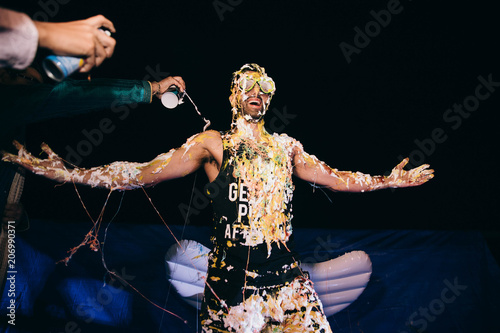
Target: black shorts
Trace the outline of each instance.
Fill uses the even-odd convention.
[[[216,256],[210,256],[209,261],[209,268],[201,314],[201,321],[203,332],[207,333],[224,332],[273,332],[277,331],[296,332],[318,332],[327,333],[331,331],[328,321],[324,314],[321,302],[305,272],[300,271],[299,263],[295,262],[280,270],[270,272],[265,276],[239,267],[228,265],[226,259],[223,266],[219,267]]]

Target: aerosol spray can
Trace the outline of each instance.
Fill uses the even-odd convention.
[[[84,65],[84,59],[76,57],[66,56],[62,56],[50,55],[44,59],[42,64],[47,76],[56,81],[60,82],[70,75],[72,74]]]
[[[68,56],[64,56],[50,55],[43,60],[42,64],[47,76],[56,81],[60,82],[81,68],[85,63],[84,59],[78,57]],[[107,35],[111,37],[111,32],[102,28],[98,29],[102,31]]]

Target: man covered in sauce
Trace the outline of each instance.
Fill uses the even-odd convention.
[[[71,182],[115,190],[126,190],[152,186],[165,181],[190,174],[203,167],[210,183],[205,187],[214,207],[214,231],[212,236],[213,248],[209,255],[208,272],[201,314],[203,332],[332,332],[320,301],[306,272],[300,270],[298,254],[294,251],[291,204],[294,189],[292,175],[309,182],[336,191],[361,192],[390,188],[418,186],[433,178],[433,172],[427,164],[408,171],[403,169],[409,159],[404,160],[394,168],[389,176],[371,176],[363,173],[337,170],[305,152],[300,142],[284,134],[269,134],[264,127],[264,117],[276,89],[274,81],[267,75],[264,68],[256,64],[246,64],[233,74],[230,99],[233,117],[230,131],[224,132],[210,130],[194,135],[182,146],[159,155],[148,163],[119,162],[90,169],[67,168],[61,159],[46,145],[42,143],[42,148],[48,155],[48,159],[35,158],[18,143],[19,155],[4,154],[3,160],[19,164],[33,172],[59,182]]]

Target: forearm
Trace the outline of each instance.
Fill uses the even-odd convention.
[[[132,80],[104,79],[93,79],[92,81],[80,80],[67,80],[54,86],[39,109],[29,121],[33,122],[60,117],[66,117],[106,109],[110,109],[121,117],[130,110],[122,108],[125,104],[134,107],[138,104],[146,104],[151,102],[151,86],[148,81]]]
[[[80,168],[68,169],[56,159],[53,165],[46,166],[46,159],[43,167],[39,166],[34,162],[29,169],[34,173],[62,183],[73,183],[86,185],[97,188],[104,188],[112,190],[131,190],[143,187],[148,187],[159,183],[168,179],[175,178],[175,176],[169,177],[169,173],[164,171],[171,162],[176,150],[172,148],[169,152],[161,154],[151,161],[143,163],[131,162],[114,162],[110,164],[87,169]],[[48,151],[48,147],[44,149]]]
[[[300,178],[309,182],[317,186],[325,187],[333,191],[358,192],[367,192],[382,189],[418,186],[426,182],[434,177],[434,170],[430,169],[428,163],[407,171],[403,169],[409,161],[409,158],[403,159],[397,166],[393,168],[389,176],[373,176],[359,172],[341,171],[330,167],[325,163],[317,159],[314,155],[310,155],[303,151],[301,146],[296,147],[294,159],[294,174]]]
[[[328,187],[333,191],[360,192],[368,192],[393,187],[397,187],[397,184],[393,184],[387,177],[383,176],[373,176],[359,172],[341,171],[334,171],[338,179],[334,184],[335,185]]]
[[[389,188],[400,188],[405,187],[418,186],[426,182],[434,177],[434,170],[429,169],[429,165],[425,164],[413,169],[407,171],[403,169],[410,159],[406,158],[400,162],[397,166],[393,168],[389,176],[372,176],[358,172],[354,173],[350,172],[335,172],[336,177],[340,179],[342,184],[336,186],[331,188],[333,190],[341,190],[353,192],[363,192]]]
[[[135,189],[144,186],[153,185],[157,178],[157,174],[167,165],[170,160],[171,152],[162,154],[150,162],[143,163],[127,162],[114,162],[108,165],[86,169],[82,168],[67,168],[63,160],[49,148],[46,144],[42,144],[42,149],[50,157],[47,159],[41,159],[33,157],[20,143],[13,142],[19,150],[18,155],[9,154],[4,152],[2,160],[8,162],[13,162],[25,168],[35,174],[62,183],[71,183],[87,185],[92,187],[105,188],[112,190],[124,190]]]
[[[39,175],[61,183],[73,183],[86,185],[97,188],[104,188],[112,190],[129,190],[139,188],[146,185],[141,176],[141,169],[145,164],[125,162],[114,162],[113,164],[88,169],[76,168],[72,169],[57,167],[35,167],[32,172]]]
[[[333,168],[321,161],[315,156],[302,152],[296,160],[294,172],[300,178],[308,181],[317,186],[325,187],[333,191],[356,192],[366,192],[393,187],[397,187],[397,185],[385,176],[373,176],[359,172],[343,171]]]
[[[87,169],[76,168],[72,169],[66,167],[65,161],[52,151],[44,142],[41,146],[42,150],[49,156],[45,159],[36,158],[30,153],[18,141],[13,142],[18,151],[17,155],[4,152],[2,157],[3,161],[15,163],[34,173],[59,182],[66,183],[70,182],[115,190],[126,190],[152,186],[164,181],[182,177],[195,171],[207,160],[212,156],[204,140],[210,141],[210,150],[214,145],[218,145],[217,137],[211,133],[212,137],[208,134],[193,136],[181,147],[159,155],[151,161],[143,163],[127,162],[114,162],[108,165]]]
[[[142,174],[142,170],[148,163],[115,162],[104,166],[87,169],[82,169],[76,168],[63,174],[64,182],[72,182],[92,186],[90,187],[104,188],[112,190],[130,190],[139,188],[147,185]]]

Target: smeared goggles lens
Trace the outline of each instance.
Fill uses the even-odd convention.
[[[254,88],[255,84],[259,85],[261,91],[266,94],[269,94],[275,91],[275,84],[273,80],[271,78],[267,77],[260,77],[257,81],[254,77],[250,76],[243,76],[238,82],[239,87],[246,92],[247,92]]]

